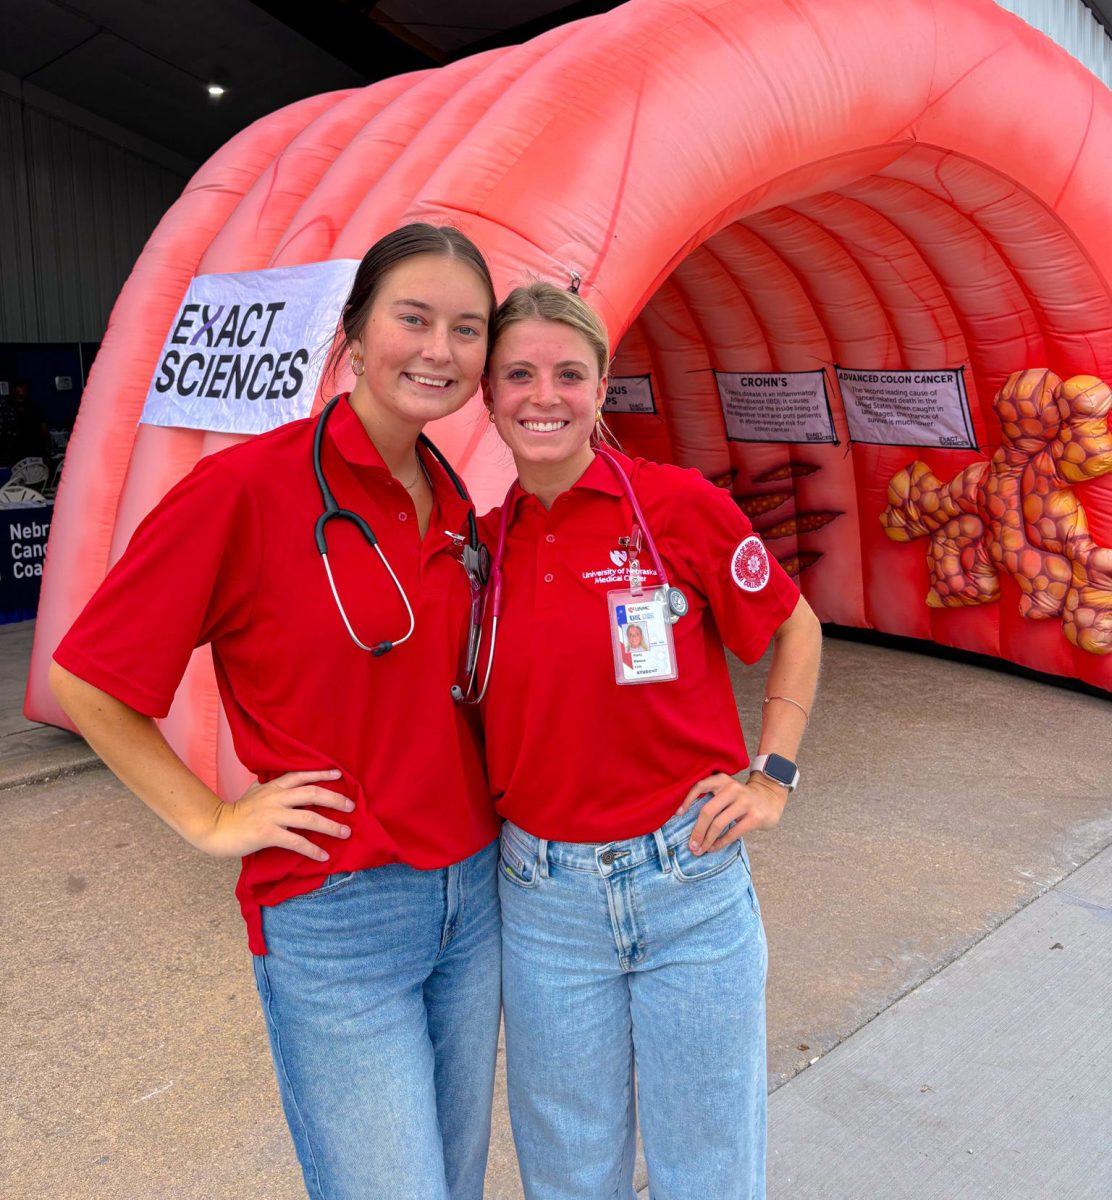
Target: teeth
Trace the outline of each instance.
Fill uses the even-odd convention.
[[[527,430],[534,432],[554,432],[564,427],[569,422],[563,421],[551,421],[547,422],[527,421],[523,421],[522,424]]]
[[[424,385],[442,388],[447,387],[450,381],[446,379],[437,379],[414,374],[410,373],[410,378],[419,383]]]

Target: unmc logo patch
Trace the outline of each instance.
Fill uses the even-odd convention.
[[[767,550],[756,535],[749,535],[739,544],[734,553],[731,564],[731,575],[738,588],[748,592],[757,592],[763,589],[768,582],[770,571]]]

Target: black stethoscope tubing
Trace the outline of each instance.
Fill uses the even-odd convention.
[[[322,463],[323,436],[327,421],[340,398],[337,394],[321,410],[315,427],[312,450],[312,464],[324,509],[315,523],[314,536],[317,548],[322,557],[334,599],[349,634],[356,644],[376,657],[380,657],[410,637],[415,626],[413,611],[404,589],[378,544],[378,539],[368,522],[356,512],[339,507],[325,476]],[[392,641],[384,640],[373,646],[366,645],[355,634],[338,595],[328,559],[326,528],[331,520],[347,521],[353,524],[378,555],[404,602],[409,618],[409,628],[403,637]],[[434,457],[444,470],[455,490],[467,505],[468,539],[462,551],[463,564],[474,591],[476,583],[480,589],[489,573],[489,555],[485,546],[479,540],[477,524],[473,506],[461,481],[445,457],[425,434],[421,432],[417,439]]]

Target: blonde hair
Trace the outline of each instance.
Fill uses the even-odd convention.
[[[578,295],[542,279],[513,289],[497,308],[493,319],[488,346],[488,361],[501,337],[512,324],[528,320],[539,320],[562,324],[572,329],[583,337],[594,355],[600,379],[608,376],[610,360],[609,336],[605,324],[595,311]],[[591,439],[593,444],[604,441],[618,448],[619,444],[600,415]]]

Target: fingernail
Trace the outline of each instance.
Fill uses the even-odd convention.
[[[331,857],[328,853],[324,851],[320,851],[320,861],[326,861]]]
[[[344,806],[345,811],[353,811],[355,806],[353,800],[347,799]]]
[[[692,839],[689,844],[691,851],[697,855],[702,854],[702,847],[701,843]]]
[[[343,838],[349,837],[351,833],[350,827],[342,826],[340,836]]]
[[[339,778],[342,773],[339,769],[330,769],[327,773],[329,777],[334,778]]]

